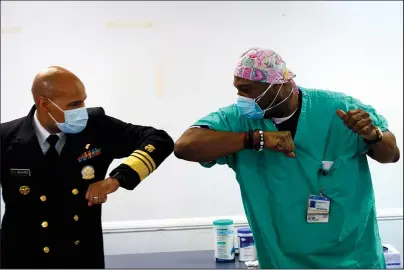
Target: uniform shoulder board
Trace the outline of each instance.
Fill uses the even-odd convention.
[[[103,108],[101,107],[95,107],[91,108],[88,108],[87,110],[89,115],[92,116],[101,116],[105,115],[105,112]]]

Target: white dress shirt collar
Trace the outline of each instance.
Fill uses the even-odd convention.
[[[39,121],[38,116],[37,118],[37,113],[35,113],[33,119],[35,133],[38,139],[38,141],[44,154],[46,153],[50,146],[51,145],[47,142],[47,138],[51,135],[42,125]],[[59,138],[59,140],[55,146],[56,150],[60,153],[62,149],[66,139],[66,135],[61,132],[56,134]]]

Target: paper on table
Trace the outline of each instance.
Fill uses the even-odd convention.
[[[259,268],[259,264],[257,259],[256,261],[251,261],[245,262],[246,265],[248,269],[253,268]]]

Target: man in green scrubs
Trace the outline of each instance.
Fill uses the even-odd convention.
[[[254,235],[260,268],[385,268],[385,264],[376,216],[375,200],[367,156],[381,163],[393,163],[399,160],[400,154],[394,135],[388,128],[388,123],[374,108],[342,93],[298,87],[293,80],[295,76],[276,52],[267,49],[253,48],[244,53],[238,61],[234,75],[234,85],[238,91],[237,103],[211,113],[198,121],[182,135],[176,143],[174,153],[178,158],[199,163],[208,168],[217,164],[226,165],[235,171],[240,188],[245,211]]]

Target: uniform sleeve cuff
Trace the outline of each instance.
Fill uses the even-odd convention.
[[[141,181],[139,176],[137,173],[127,166],[123,164],[121,164],[121,165],[110,173],[110,177],[117,179],[117,180],[122,188],[129,190],[133,190]]]

